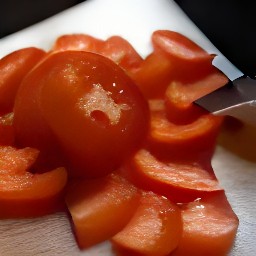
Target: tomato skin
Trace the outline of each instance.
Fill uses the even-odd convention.
[[[53,52],[60,51],[75,50],[82,51],[80,50],[87,51],[97,53],[101,50],[104,44],[104,41],[93,37],[89,35],[85,34],[69,34],[58,37],[53,46],[52,49]]]
[[[0,117],[0,145],[13,145],[15,140],[15,137],[13,123],[13,114],[12,112]]]
[[[0,61],[0,78],[1,76],[0,85],[0,110],[2,114],[5,114],[12,111],[16,94],[20,84],[22,80],[26,75],[46,54],[43,50],[33,47],[25,48],[13,52],[4,57]]]
[[[59,143],[69,163],[70,175],[93,177],[102,175],[114,170],[137,148],[146,136],[149,120],[148,107],[147,103],[136,86],[123,70],[110,60],[100,55],[82,51],[65,51],[52,54],[34,70],[22,85],[20,89],[14,114],[14,123],[23,145],[28,142],[43,150]],[[21,94],[26,96],[27,104],[23,107],[24,99]],[[32,93],[34,95],[33,99],[28,95]],[[33,111],[29,113],[32,105]]]

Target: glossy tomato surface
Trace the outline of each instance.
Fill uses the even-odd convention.
[[[27,99],[28,101],[37,102],[37,110],[44,121],[44,126],[48,126],[56,138],[67,160],[71,175],[91,177],[100,176],[114,170],[120,165],[122,161],[132,153],[139,145],[145,136],[147,131],[148,123],[148,106],[137,87],[121,68],[112,61],[100,55],[83,51],[63,51],[51,55],[34,70],[31,75],[30,83],[34,83],[34,87],[37,92],[34,99]],[[19,120],[22,120],[22,115],[26,115],[26,111],[22,111],[19,115]],[[32,133],[36,136],[37,130],[30,128]],[[29,121],[33,124],[33,119]],[[46,135],[46,143],[48,138]]]

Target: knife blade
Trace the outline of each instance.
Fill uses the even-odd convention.
[[[246,6],[243,10],[243,13],[238,16],[236,11],[238,7],[227,5],[225,1],[213,7],[219,12],[218,19],[215,14],[211,13],[215,11],[210,8],[208,3],[201,1],[191,4],[189,1],[175,0],[184,11],[189,18],[191,18],[200,29],[201,27],[204,34],[214,41],[214,36],[217,37],[215,41],[220,46],[224,46],[220,50],[229,53],[234,61],[235,60],[239,67],[242,71],[235,73],[230,70],[226,70],[225,64],[218,62],[212,63],[230,78],[229,83],[213,92],[195,101],[195,103],[216,115],[229,115],[239,119],[242,121],[256,126],[256,83],[255,76],[256,70],[252,64],[252,56],[255,51],[253,41],[255,41],[255,37],[248,31],[250,19],[246,19],[246,15],[250,17],[250,6]],[[241,39],[237,36],[241,34],[245,35],[246,32],[249,35],[245,38]],[[215,25],[217,19],[222,24],[222,28]],[[227,45],[232,46],[232,50],[227,51]],[[241,55],[242,47],[244,52],[243,57]],[[242,42],[250,40],[250,44]],[[234,21],[236,21],[236,26],[234,29]],[[211,31],[218,28],[219,31]],[[243,20],[239,20],[239,17],[243,18]],[[238,69],[237,67],[233,67],[233,69]],[[236,32],[236,38],[234,36]]]

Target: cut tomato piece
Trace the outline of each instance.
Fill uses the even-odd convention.
[[[169,119],[176,123],[183,124],[190,122],[197,117],[198,117],[199,113],[203,113],[203,110],[199,110],[197,106],[196,108],[193,104],[194,101],[219,88],[223,86],[228,83],[228,78],[222,73],[217,70],[201,79],[192,83],[188,84],[176,81],[171,82],[167,88],[166,93],[166,102],[168,114]]]
[[[32,47],[26,48],[15,51],[2,58],[0,61],[0,78],[1,76],[0,85],[0,114],[4,114],[8,113],[12,111],[16,94],[22,80],[26,75],[46,54],[43,50],[37,48]]]
[[[163,100],[153,100],[150,102],[151,114],[151,125],[149,139],[151,149],[158,154],[165,154],[174,159],[194,159],[201,154],[206,158],[211,157],[215,147],[216,140],[223,118],[219,116],[214,116],[210,114],[205,114],[201,115],[190,123],[183,125],[175,124],[168,119],[165,107],[165,104]]]
[[[212,64],[215,55],[210,54],[188,38],[181,34],[177,32],[173,31],[161,30],[157,30],[152,35],[152,43],[156,54],[163,54],[171,61],[175,64],[175,75],[174,79],[179,80],[185,82],[190,82],[195,81],[199,78],[201,78],[210,73],[215,69]]]
[[[31,148],[17,149],[10,147],[1,147],[0,152],[0,218],[11,218],[34,217],[56,212],[64,206],[63,201],[63,190],[66,184],[67,178],[67,174],[65,168],[60,168],[41,174],[34,174],[26,170],[34,163],[39,151]]]
[[[101,50],[100,53],[113,61],[129,73],[133,72],[138,69],[143,60],[142,58],[136,51],[128,41],[119,36],[112,36],[105,41],[104,45]]]
[[[239,222],[228,201],[223,191],[222,193],[205,198],[203,198],[182,206],[183,234],[176,252],[172,256],[183,256],[187,255],[196,256],[203,256],[207,255],[212,256],[223,256],[228,255],[228,253],[232,247],[236,234]]]
[[[78,243],[81,248],[86,248],[108,239],[109,239],[123,228],[127,223],[133,214],[137,207],[139,202],[140,194],[139,190],[126,180],[117,174],[111,174],[103,178],[88,180],[74,180],[69,183],[66,198],[67,205],[72,217],[74,223],[75,231]]]
[[[74,50],[81,51],[86,51],[90,52],[99,53],[99,52],[103,46],[104,42],[104,41],[88,35],[86,34],[69,34],[58,37],[53,46],[52,49],[53,52],[60,51]]]
[[[132,254],[134,252],[140,255],[155,255],[160,256],[169,255],[178,245],[182,231],[182,222],[180,209],[174,204],[167,199],[151,192],[145,192],[141,199],[140,204],[132,218],[122,231],[116,234],[111,240],[118,250],[124,250],[128,252],[127,256]]]
[[[141,149],[134,157],[132,165],[130,170],[132,179],[138,186],[144,189],[151,190],[167,197],[175,202],[188,202],[208,193],[223,190],[220,186],[214,174],[213,170],[209,167],[207,169],[195,163],[178,163],[167,161],[163,161],[158,159],[145,149]]]
[[[174,31],[164,30],[158,30],[153,32],[152,37],[152,43],[156,51],[164,52],[169,55],[178,59],[180,59],[193,62],[200,62],[202,61],[211,59],[211,55],[198,45],[187,37],[179,33]]]
[[[8,146],[9,145],[13,145],[15,138],[14,130],[13,125],[13,114],[12,112],[0,117],[0,145],[4,145]]]
[[[167,87],[174,77],[175,68],[174,67],[175,63],[171,61],[162,54],[151,53],[146,58],[141,64],[138,69],[130,74],[132,78],[136,83],[142,92],[145,97],[149,99],[152,98],[160,98],[164,96]]]
[[[149,112],[147,103],[134,83],[120,67],[106,57],[92,53],[80,51],[65,51],[54,54],[45,61],[33,72],[37,79],[38,86],[42,88],[39,97],[41,113],[60,143],[69,165],[70,175],[74,176],[93,177],[99,177],[115,170],[139,147],[144,140],[147,134],[149,122]]]

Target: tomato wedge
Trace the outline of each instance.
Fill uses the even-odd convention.
[[[194,256],[203,256],[207,255],[212,256],[223,256],[228,255],[228,253],[232,247],[236,234],[239,222],[228,201],[223,191],[222,193],[209,197],[203,198],[182,206],[183,232],[177,251],[172,255],[179,256],[189,255]]]
[[[0,147],[0,218],[17,218],[42,216],[46,214],[53,213],[59,210],[63,207],[63,192],[67,179],[67,174],[65,168],[60,168],[41,174],[34,174],[26,170],[34,163],[38,154],[38,150],[31,148],[18,149],[8,146],[10,147]]]
[[[66,198],[67,205],[72,217],[74,224],[76,237],[80,248],[86,248],[101,242],[110,238],[122,229],[127,223],[132,216],[138,205],[140,197],[140,192],[136,187],[120,176],[116,174],[111,174],[103,178],[88,180],[74,180],[69,183]]]
[[[22,80],[26,75],[46,54],[43,50],[34,47],[30,47],[15,51],[2,58],[0,61],[0,78],[1,76],[0,85],[0,114],[4,114],[8,113],[12,111],[16,94]]]
[[[174,204],[167,199],[151,192],[145,192],[141,199],[140,204],[132,218],[122,231],[116,234],[111,240],[118,250],[125,251],[129,255],[133,255],[133,253],[137,253],[139,255],[153,255],[162,256],[167,255],[173,251],[178,245],[182,231],[182,222],[180,209]]]

